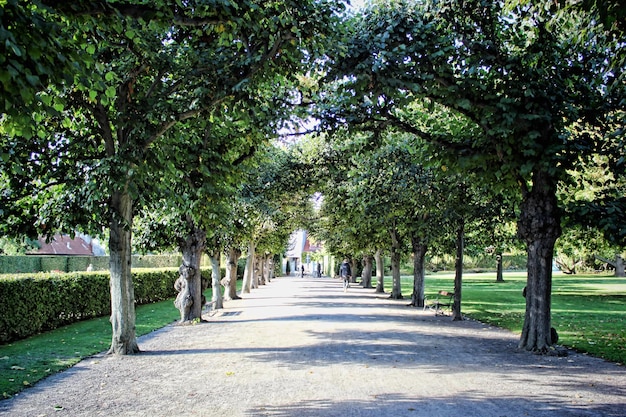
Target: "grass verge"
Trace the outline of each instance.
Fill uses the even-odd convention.
[[[623,365],[626,361],[626,279],[603,275],[566,275],[557,272],[553,277],[552,300],[552,326],[557,329],[559,336],[559,344]],[[519,333],[522,329],[525,311],[525,300],[521,294],[526,282],[526,273],[506,273],[504,277],[505,282],[499,283],[495,282],[495,273],[483,273],[479,274],[463,274],[462,313],[471,318]],[[454,273],[438,273],[426,276],[425,283],[427,297],[434,298],[439,290],[453,291],[454,285]],[[412,277],[402,277],[402,292],[405,297],[412,293]]]

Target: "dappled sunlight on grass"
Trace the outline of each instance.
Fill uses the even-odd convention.
[[[624,325],[626,321],[626,279],[603,275],[567,275],[556,272],[553,277],[552,306],[552,326],[556,328],[559,334],[559,344],[569,347],[620,363],[626,363],[626,329]],[[526,273],[520,272],[504,273],[504,282],[496,282],[496,273],[468,273],[463,275],[462,310],[463,314],[477,320],[520,333],[522,328],[525,312],[525,300],[521,294],[526,284]],[[454,272],[427,274],[425,281],[425,291],[427,298],[434,299],[439,290],[453,291],[454,285]],[[402,292],[405,297],[410,297],[412,290],[412,277],[405,276],[402,280]],[[391,280],[386,278],[388,286]]]

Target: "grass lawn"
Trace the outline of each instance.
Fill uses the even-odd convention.
[[[615,362],[626,364],[626,279],[603,275],[566,275],[556,272],[553,277],[552,316],[552,326],[557,329],[559,336],[559,344]],[[463,274],[462,314],[477,320],[510,330],[519,334],[522,328],[525,309],[525,300],[522,295],[522,291],[526,284],[526,273],[505,273],[503,283],[496,283],[495,273]],[[439,290],[453,291],[454,285],[454,273],[437,273],[425,276],[426,296],[434,298]],[[412,290],[412,277],[402,277],[402,294],[406,297],[410,297]],[[391,286],[391,280],[386,278],[386,286]]]

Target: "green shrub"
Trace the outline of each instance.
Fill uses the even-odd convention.
[[[172,255],[134,255],[132,258],[132,268],[162,268],[177,267],[182,264],[182,256],[179,254]]]
[[[133,278],[135,300],[138,305],[147,304],[171,298],[176,296],[176,292],[173,285],[178,277],[178,268],[164,268],[162,269],[149,269],[133,270],[132,274]]]
[[[92,264],[92,270],[97,271],[105,271],[109,269],[109,264],[108,257],[100,257],[78,256],[67,257],[67,267],[66,272],[71,272],[86,271],[89,265]],[[106,258],[105,262],[100,264],[99,266],[104,266],[96,268],[95,260],[99,258]]]
[[[41,272],[50,272],[54,271],[69,272],[68,267],[68,257],[64,256],[46,256],[41,258]]]
[[[77,274],[39,274],[32,276],[0,279],[0,295],[3,301],[0,313],[0,342],[6,342],[22,338],[80,320],[104,315],[110,313],[109,279],[107,275],[101,274],[92,274],[88,276]]]
[[[36,272],[41,270],[41,258],[22,255],[15,256],[0,256],[0,273],[8,274]]]
[[[94,271],[109,271],[109,256],[75,256],[53,255],[25,255],[23,256],[0,256],[0,274],[30,273],[58,271],[67,272],[75,272],[86,271],[88,266],[91,264]],[[182,258],[180,254],[164,255],[132,255],[132,268],[177,268],[182,262]],[[209,257],[203,256],[201,266],[206,267],[210,267]]]

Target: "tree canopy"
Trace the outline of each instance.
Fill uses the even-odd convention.
[[[520,347],[544,352],[551,344],[549,303],[553,246],[560,234],[564,204],[557,199],[557,185],[600,155],[615,175],[623,179],[624,62],[623,43],[594,18],[596,13],[569,7],[546,7],[529,3],[480,1],[460,2],[452,1],[421,3],[398,1],[376,1],[349,22],[345,33],[346,41],[331,53],[331,70],[326,77],[329,92],[321,95],[322,115],[328,126],[350,125],[376,132],[392,128],[407,132],[441,148],[447,159],[456,159],[459,165],[480,174],[503,190],[518,189],[522,198],[518,220],[518,233],[528,247],[528,280],[527,313]],[[623,183],[620,179],[605,191],[606,201],[594,200],[596,227],[600,227],[614,240],[623,241],[624,237],[615,227],[623,225]],[[435,129],[424,114],[433,110],[444,112],[463,121],[469,127],[457,133]]]
[[[147,214],[139,235],[159,248],[175,239],[181,247],[194,235],[195,256],[206,248],[206,237],[217,246],[219,241],[271,253],[284,242],[288,228],[309,225],[334,253],[342,255],[370,254],[385,246],[397,261],[402,252],[424,255],[427,249],[452,240],[462,244],[461,233],[517,212],[517,233],[528,249],[528,278],[526,315],[520,347],[546,352],[553,343],[550,318],[551,265],[555,244],[564,227],[599,230],[614,247],[626,247],[624,129],[626,94],[623,14],[614,1],[552,2],[545,4],[487,0],[426,2],[375,0],[348,15],[342,3],[328,0],[235,1],[69,2],[7,0],[0,10],[0,77],[3,113],[0,119],[0,231],[10,236],[50,235],[59,230],[98,233],[108,228],[111,259],[113,353],[138,352],[134,332],[134,300],[129,260],[135,216],[142,211]],[[320,134],[287,151],[270,143],[298,119]],[[323,194],[319,220],[315,218],[310,195]],[[423,302],[423,289],[416,274],[414,302]],[[146,227],[166,221],[175,228]]]

